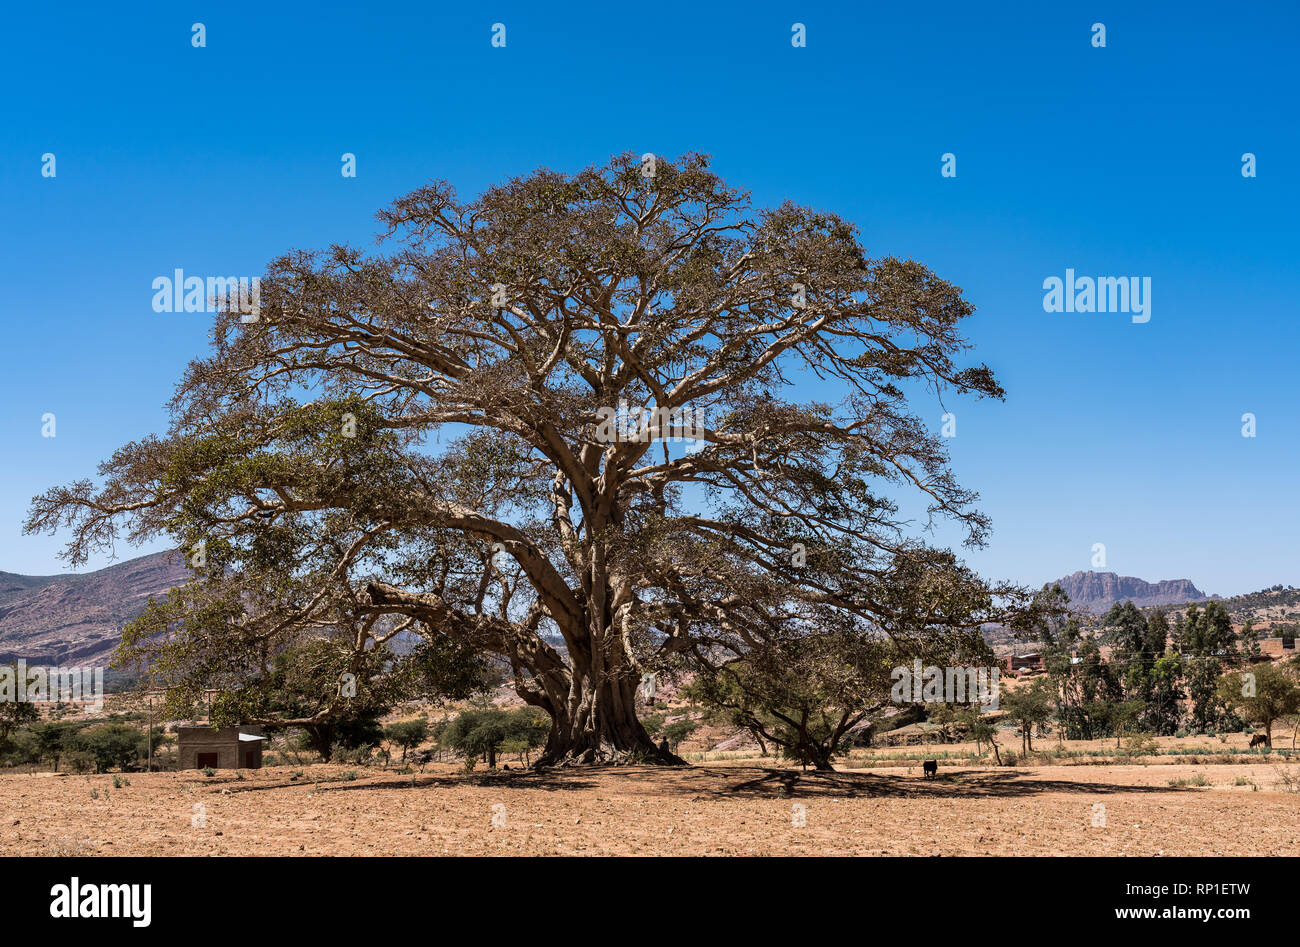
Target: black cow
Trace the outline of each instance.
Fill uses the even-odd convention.
[[[928,760],[923,762],[923,774],[926,779],[937,777],[937,760]]]
[[[1258,734],[1253,736],[1250,742],[1250,748],[1253,748],[1259,745],[1267,745],[1267,736],[1264,734]]]

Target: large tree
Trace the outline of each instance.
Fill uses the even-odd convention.
[[[1219,690],[1219,684],[1224,668],[1240,662],[1240,657],[1236,651],[1236,638],[1229,613],[1220,603],[1211,600],[1202,613],[1194,603],[1187,608],[1181,645],[1184,658],[1187,696],[1191,699],[1190,722],[1192,729],[1203,732],[1233,725],[1233,717]]]
[[[339,246],[277,258],[262,279],[259,312],[218,314],[210,356],[192,363],[177,389],[169,432],[124,446],[101,469],[102,482],[80,481],[36,497],[27,530],[71,529],[67,555],[74,564],[123,535],[135,542],[169,533],[187,551],[202,549],[203,566],[136,644],[202,652],[231,646],[267,662],[287,638],[324,629],[359,654],[403,631],[464,643],[509,665],[517,693],[553,720],[543,763],[677,759],[655,748],[634,713],[640,675],[672,661],[715,667],[769,641],[823,628],[914,644],[1015,614],[1027,603],[1020,590],[984,583],[948,553],[920,543],[908,525],[949,517],[971,545],[983,542],[989,524],[951,474],[943,445],[911,405],[948,395],[1003,396],[988,368],[955,364],[966,346],[957,326],[973,310],[958,290],[916,261],[867,257],[853,226],[834,215],[791,205],[759,210],[693,154],[676,161],[626,156],[573,175],[541,170],[462,202],[445,182],[422,187],[380,213],[389,253]],[[913,496],[906,509],[891,495],[903,487]]]

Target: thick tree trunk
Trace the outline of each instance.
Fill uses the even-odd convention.
[[[607,679],[599,685],[587,678],[575,682],[571,699],[565,707],[552,709],[552,726],[545,749],[535,764],[535,768],[574,765],[641,763],[665,765],[685,765],[684,761],[670,751],[656,746],[641,724],[635,712],[635,687],[631,682]]]
[[[333,743],[334,725],[328,724],[317,724],[304,728],[309,735],[313,745],[324,763],[331,762]]]

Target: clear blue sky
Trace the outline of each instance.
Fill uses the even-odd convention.
[[[494,4],[478,13],[431,4],[228,4],[18,5],[8,10],[0,46],[5,118],[0,143],[0,267],[5,289],[5,343],[0,349],[0,570],[59,572],[58,541],[19,535],[31,495],[88,473],[118,445],[164,427],[162,406],[185,363],[206,345],[205,316],[153,313],[151,280],[180,267],[193,274],[256,274],[283,249],[373,240],[376,209],[431,178],[449,178],[464,194],[543,165],[572,171],[620,152],[710,152],[717,172],[767,205],[788,198],[854,219],[871,254],[916,257],[961,287],[979,310],[968,332],[1009,393],[1007,403],[956,404],[955,468],[995,521],[990,547],[969,560],[988,575],[1035,583],[1091,566],[1092,544],[1107,544],[1107,569],[1150,579],[1185,577],[1221,595],[1298,581],[1300,418],[1296,393],[1297,327],[1300,7],[1293,3],[820,4],[816,3]],[[1044,313],[1042,281],[1070,267],[1082,275],[1151,276],[1152,321],[1138,326],[1123,314]],[[1258,178],[1241,177],[1241,153],[1257,154]],[[807,48],[791,47],[791,23],[806,23]],[[342,153],[357,154],[357,178],[340,176]],[[942,153],[957,155],[957,178],[940,177]],[[1257,415],[1258,437],[1240,436],[1242,413]],[[191,47],[191,23],[206,24],[207,48]],[[41,177],[41,154],[56,154],[57,178]],[[492,23],[506,24],[506,48],[490,47]],[[1107,48],[1092,48],[1090,26],[1105,23]],[[41,437],[43,413],[56,413],[57,437]]]

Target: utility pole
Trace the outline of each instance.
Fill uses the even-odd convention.
[[[147,772],[152,773],[152,768],[153,743],[152,736],[152,721],[153,699],[151,695],[148,699],[148,755]]]

